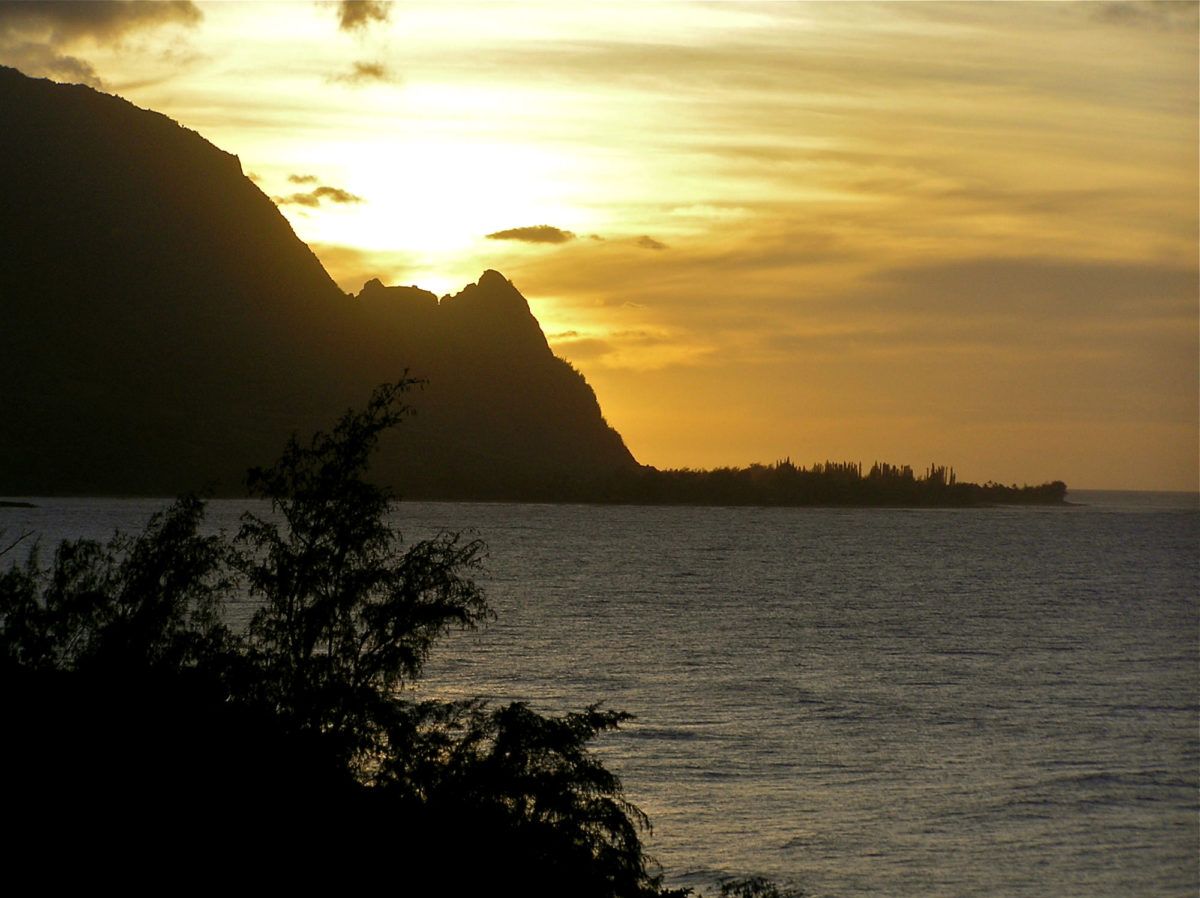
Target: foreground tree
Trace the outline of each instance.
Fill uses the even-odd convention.
[[[194,497],[182,497],[167,510],[153,515],[142,533],[133,537],[117,534],[106,545],[92,540],[64,542],[56,549],[50,568],[40,566],[38,546],[34,545],[25,562],[0,573],[0,658],[12,669],[36,670],[93,671],[117,669],[174,670],[197,666],[227,646],[231,635],[221,619],[221,604],[231,584],[224,566],[224,549],[218,537],[198,535],[204,505]]]
[[[418,676],[435,640],[453,627],[473,628],[491,613],[473,577],[480,570],[484,544],[447,533],[404,549],[387,519],[391,495],[364,478],[381,433],[399,423],[406,411],[399,398],[414,382],[405,380],[377,388],[364,410],[348,412],[330,434],[318,433],[304,446],[293,437],[275,466],[249,472],[250,494],[269,500],[276,520],[245,514],[230,558],[261,605],[250,624],[249,645],[258,675],[256,686],[275,712],[298,726],[336,741],[344,762],[366,772],[377,765],[379,753],[386,750],[380,721],[404,684]]]
[[[414,702],[404,689],[420,672],[434,641],[453,627],[475,627],[491,613],[475,580],[484,552],[482,543],[447,534],[403,548],[387,520],[390,495],[364,478],[380,435],[406,414],[401,399],[411,380],[378,387],[364,409],[345,414],[332,432],[289,443],[275,466],[250,472],[251,494],[271,500],[272,516],[246,515],[234,540],[201,535],[203,503],[183,498],[134,538],[63,543],[45,568],[35,554],[0,575],[0,648],[11,759],[5,789],[11,813],[34,820],[81,821],[79,839],[105,837],[94,815],[111,805],[133,806],[159,841],[212,837],[203,810],[237,828],[252,814],[257,837],[277,846],[310,845],[348,860],[372,849],[398,861],[392,876],[410,892],[461,895],[514,891],[524,895],[645,896],[664,894],[639,841],[647,819],[625,798],[619,780],[586,749],[594,736],[617,727],[626,715],[594,708],[557,718],[538,715],[521,703],[490,710],[479,702]],[[260,604],[246,633],[235,634],[223,623],[222,608],[244,589]]]

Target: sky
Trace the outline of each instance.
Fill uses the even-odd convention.
[[[579,368],[638,461],[666,468],[832,460],[954,465],[960,479],[1022,484],[1061,479],[1076,489],[1197,489],[1200,484],[1200,119],[1197,3],[1015,2],[442,2],[0,3],[0,62],[33,75],[89,84],[170,116],[235,155],[348,293],[372,278],[453,294],[491,267],[504,273],[527,297],[555,352]]]

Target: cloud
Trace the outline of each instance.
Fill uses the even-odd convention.
[[[376,23],[385,23],[389,20],[391,11],[391,3],[379,0],[342,0],[338,4],[339,29],[343,31],[361,31]]]
[[[128,0],[55,0],[55,2],[14,2],[0,3],[0,33],[40,34],[53,44],[74,42],[86,38],[97,40],[114,40],[131,31],[168,24],[196,25],[203,17],[194,3],[183,0],[171,2],[132,2]]]
[[[364,201],[362,197],[355,195],[343,189],[329,186],[320,186],[309,192],[305,193],[295,193],[287,197],[278,196],[272,198],[277,205],[300,205],[310,207],[317,207],[325,200],[338,204],[349,204],[360,203]]]
[[[1108,24],[1165,31],[1174,31],[1194,33],[1197,27],[1198,9],[1194,2],[1176,2],[1172,0],[1142,0],[1138,2],[1107,2],[1090,5],[1087,10],[1098,20]]]
[[[46,77],[65,82],[85,84],[97,88],[103,87],[104,83],[91,65],[78,57],[59,53],[46,44],[30,41],[9,41],[0,33],[0,62],[14,67],[31,76]]]
[[[872,309],[890,317],[911,316],[928,321],[964,320],[988,330],[997,318],[1014,321],[1027,328],[1034,322],[1060,324],[1114,319],[1131,325],[1134,321],[1194,315],[1199,273],[1194,266],[1032,256],[1028,257],[982,257],[895,268],[879,272],[865,283],[859,301],[863,309]]]
[[[634,241],[635,245],[641,248],[650,250],[659,251],[668,249],[667,245],[647,235],[642,235]]]
[[[71,52],[80,44],[115,42],[132,32],[169,25],[195,26],[202,18],[200,10],[190,0],[175,0],[171,2],[132,2],[128,0],[99,0],[84,2],[61,0],[61,2],[0,2],[0,61],[17,67],[28,75],[58,78],[101,87],[103,82],[90,63]]]
[[[387,83],[392,83],[399,80],[385,62],[355,61],[349,71],[330,76],[329,81],[354,85],[372,81]]]
[[[290,183],[299,184],[317,183],[318,179],[315,175],[307,174],[290,174],[287,179]]]
[[[492,240],[509,240],[530,243],[561,244],[573,240],[577,237],[573,232],[547,225],[537,225],[503,230],[488,234],[486,238]]]
[[[372,251],[343,245],[315,243],[309,245],[330,275],[342,290],[356,295],[369,279],[378,278],[388,284],[412,283],[414,273],[422,268],[420,258],[402,250]]]
[[[547,338],[557,354],[570,360],[608,369],[621,369],[633,371],[652,371],[677,366],[689,366],[701,363],[714,351],[713,346],[686,331],[664,331],[640,329],[611,331],[602,336],[570,331],[553,334]]]

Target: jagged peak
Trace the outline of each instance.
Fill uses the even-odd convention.
[[[509,279],[495,269],[488,269],[482,273],[477,282],[468,284],[455,294],[443,296],[439,300],[436,295],[415,285],[409,286],[388,286],[378,277],[367,280],[355,298],[359,300],[420,300],[422,305],[429,303],[451,312],[476,314],[482,313],[491,318],[498,314],[504,318],[525,322],[527,318],[537,327],[527,300]]]
[[[531,316],[527,300],[509,279],[495,269],[487,269],[480,277],[476,283],[468,284],[455,295],[443,298],[441,305],[465,309],[470,308],[509,312],[514,311],[522,311],[527,315]]]
[[[409,306],[427,307],[433,309],[437,307],[438,301],[436,295],[415,285],[409,286],[387,286],[378,278],[372,278],[366,282],[355,298],[360,301],[378,301]]]
[[[4,297],[4,326],[0,328],[0,402],[6,427],[0,443],[0,492],[165,495],[207,484],[239,494],[243,471],[294,430],[318,425],[370,385],[394,377],[407,366],[431,384],[419,425],[404,428],[405,447],[380,458],[382,481],[438,498],[556,497],[560,486],[631,466],[627,450],[607,427],[583,381],[558,364],[524,298],[504,275],[490,268],[441,309],[433,293],[364,276],[357,302],[340,290],[263,190],[245,177],[238,160],[167,117],[86,87],[32,79],[0,67],[0,164],[13,173],[0,209],[0,297]]]
[[[480,277],[477,283],[478,287],[493,286],[506,286],[513,287],[512,282],[501,273],[493,269],[486,269]]]

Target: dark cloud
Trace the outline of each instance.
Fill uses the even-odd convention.
[[[362,198],[342,189],[326,186],[321,186],[312,191],[312,194],[320,199],[327,199],[332,202],[341,204],[358,203],[364,202]]]
[[[104,86],[103,81],[88,62],[77,57],[57,52],[47,44],[30,41],[9,41],[0,33],[0,62],[15,67],[31,77],[47,77],[61,82],[80,83],[99,88]]]
[[[363,198],[353,194],[343,189],[329,186],[320,186],[309,192],[305,193],[296,193],[286,197],[277,196],[272,199],[279,205],[289,204],[316,207],[326,200],[338,204],[350,204],[364,202]]]
[[[840,355],[853,352],[895,354],[945,352],[1002,353],[1020,349],[1054,356],[1065,353],[1110,355],[1141,351],[1153,344],[1163,364],[1182,355],[1173,348],[1184,333],[1194,347],[1195,309],[1199,272],[1193,267],[1064,258],[986,257],[880,270],[847,291],[826,295],[800,294],[783,320],[773,313],[748,324],[761,338],[760,347],[767,352]]]
[[[317,176],[309,174],[290,174],[287,179],[290,183],[299,184],[304,184],[317,183],[318,179]]]
[[[89,62],[67,51],[82,41],[109,42],[118,40],[130,32],[173,24],[193,26],[201,20],[202,14],[192,2],[133,2],[129,0],[59,0],[59,2],[0,2],[0,61],[18,68],[27,74],[102,87],[103,82]]]
[[[395,82],[397,79],[385,62],[354,61],[350,71],[332,75],[329,80],[334,82],[352,84],[359,84],[374,81],[389,83]]]
[[[378,0],[342,0],[338,4],[339,28],[344,31],[357,31],[362,30],[375,23],[384,23],[388,21],[391,13],[391,3]]]
[[[656,251],[666,250],[669,246],[647,235],[642,235],[634,241],[635,245],[641,248]]]
[[[278,205],[301,205],[315,207],[319,205],[319,200],[314,194],[297,193],[289,196],[276,196],[271,199]]]
[[[1088,6],[1094,18],[1109,24],[1165,31],[1196,31],[1200,10],[1195,2],[1176,2],[1172,0],[1139,0],[1139,2],[1104,2]]]
[[[195,26],[203,17],[194,3],[184,0],[169,2],[135,2],[131,0],[54,0],[54,2],[0,2],[0,34],[19,32],[27,35],[36,34],[53,44],[88,38],[96,40],[113,40],[131,31],[173,23]]]
[[[560,244],[576,239],[576,235],[572,232],[547,225],[520,227],[499,231],[486,235],[487,240],[510,240],[531,243]]]
[[[1199,273],[1194,267],[1064,258],[1008,257],[968,259],[921,266],[897,268],[875,274],[876,290],[867,285],[860,298],[861,304],[893,315],[907,313],[943,319],[955,316],[986,324],[994,317],[1008,317],[1029,324],[1035,321],[1136,320],[1194,313]]]

